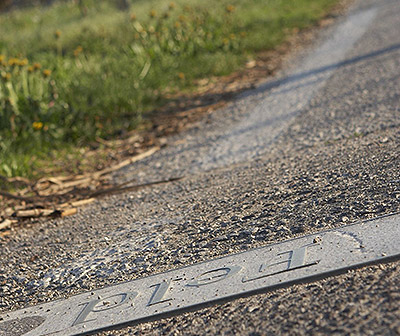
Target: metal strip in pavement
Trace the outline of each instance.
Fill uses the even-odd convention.
[[[128,324],[134,324],[168,316],[210,305],[293,284],[314,280],[371,264],[385,262],[400,259],[400,213],[386,216],[301,237],[236,254],[135,280],[41,305],[4,314],[0,318],[0,332],[5,331],[7,335],[79,335]]]

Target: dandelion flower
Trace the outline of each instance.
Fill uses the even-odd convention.
[[[82,46],[78,46],[74,51],[73,53],[75,57],[79,56],[79,55],[83,50]]]
[[[29,66],[27,70],[28,70],[29,73],[35,72],[33,71],[35,70],[33,66]]]
[[[19,60],[19,64],[18,65],[22,67],[27,65],[28,63],[28,59],[24,58],[25,59]]]
[[[19,64],[19,60],[16,58],[10,58],[8,61],[8,65],[13,66],[15,66]]]
[[[41,122],[33,122],[32,126],[34,130],[38,130],[37,131],[42,129],[43,127],[43,123]]]
[[[235,11],[235,7],[232,5],[228,5],[226,8],[226,12],[229,13],[231,13]]]
[[[48,77],[50,76],[52,72],[50,71],[52,70],[46,69],[44,70],[43,71],[43,76],[47,78]]]
[[[0,63],[1,63],[5,60],[5,56],[1,54],[0,55]]]
[[[132,13],[130,16],[130,20],[132,21],[136,21],[137,17],[136,14]]]
[[[40,70],[41,68],[42,67],[40,63],[34,63],[33,66],[34,70]]]
[[[183,80],[184,78],[185,80],[185,74],[181,72],[178,74],[179,79]]]
[[[151,18],[155,18],[157,14],[155,10],[151,10],[149,14],[149,15]]]
[[[168,6],[169,10],[173,10],[176,6],[174,2],[170,2],[169,7]]]
[[[180,22],[175,22],[174,25],[174,27],[178,29],[178,28],[182,27],[181,26]]]
[[[61,31],[57,30],[56,30],[54,34],[55,38],[58,39],[61,37]]]

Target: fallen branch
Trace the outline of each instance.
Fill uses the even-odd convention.
[[[35,200],[37,197],[41,197],[43,196],[27,197],[16,195],[3,191],[0,190],[0,196],[2,196],[9,199],[13,199],[27,202],[31,202]]]
[[[7,219],[6,219],[1,222],[0,223],[0,230],[4,230],[9,228],[11,226],[12,222],[11,220]]]
[[[16,211],[14,217],[24,218],[39,217],[45,217],[53,214],[56,210],[52,209],[34,209],[30,210],[22,210]]]
[[[88,198],[90,199],[86,199],[78,201],[64,203],[60,205],[60,208],[73,207],[77,207],[87,205],[95,201],[95,198]]]
[[[91,203],[98,197],[128,191],[137,190],[147,187],[166,183],[178,180],[182,178],[174,178],[137,185],[129,186],[128,184],[134,182],[132,180],[120,185],[103,188],[108,185],[109,174],[135,162],[139,161],[152,155],[161,148],[157,145],[142,153],[125,160],[114,166],[92,173],[73,176],[61,176],[41,178],[35,184],[23,178],[17,178],[9,179],[1,175],[0,178],[10,183],[24,183],[27,187],[19,192],[19,194],[15,194],[5,191],[0,190],[0,197],[6,199],[20,201],[21,205],[10,206],[0,213],[6,218],[0,224],[0,230],[8,228],[13,222],[17,222],[20,219],[44,217],[66,217],[77,213],[77,207],[86,205]],[[17,221],[9,220],[14,217]]]
[[[30,185],[31,183],[28,179],[21,177],[15,177],[11,178],[1,175],[0,174],[0,179],[7,183],[12,184],[21,184]]]
[[[77,209],[75,208],[70,208],[72,209],[67,209],[63,211],[61,211],[61,217],[64,217],[76,214],[77,213]]]
[[[126,166],[141,160],[148,157],[152,155],[159,150],[160,150],[160,147],[156,146],[142,153],[125,160],[114,166],[94,173],[93,174],[92,176],[98,178],[103,175],[116,171]]]
[[[122,192],[138,190],[146,187],[163,184],[180,180],[184,177],[178,177],[176,178],[172,178],[165,180],[163,180],[152,182],[137,185],[129,186],[123,186],[125,185],[108,188],[101,190],[99,190],[95,192],[90,195],[92,197],[96,197],[108,195]]]

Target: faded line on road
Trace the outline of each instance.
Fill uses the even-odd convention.
[[[248,160],[263,154],[287,125],[301,112],[337,69],[343,64],[352,64],[352,60],[345,56],[353,48],[356,43],[365,33],[375,18],[378,12],[378,8],[370,8],[348,16],[346,20],[337,27],[333,35],[321,45],[314,50],[301,64],[283,78],[274,82],[279,84],[275,87],[269,82],[259,87],[256,91],[260,92],[270,89],[268,96],[260,102],[256,108],[243,119],[232,129],[226,130],[211,146],[208,155],[199,158],[199,163],[200,170],[209,170]],[[309,74],[303,78],[298,74]],[[295,83],[290,79],[296,78]]]
[[[85,334],[114,327],[157,319],[221,302],[290,285],[314,280],[371,264],[387,262],[400,259],[400,214],[394,214],[363,222],[317,233],[237,254],[224,257],[124,283],[69,298],[9,313],[0,317],[0,330],[10,330],[16,326],[15,330],[24,330],[32,325],[26,335],[42,336],[47,335],[74,335]]]

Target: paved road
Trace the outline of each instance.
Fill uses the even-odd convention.
[[[217,112],[188,132],[169,139],[170,146],[149,159],[119,172],[114,178],[119,181],[135,180],[142,181],[185,175],[183,180],[134,193],[105,198],[69,218],[40,223],[20,230],[11,240],[1,242],[0,278],[1,284],[0,308],[3,312],[132,279],[255,247],[359,220],[400,211],[400,25],[400,0],[359,0],[349,11],[347,15],[322,32],[312,47],[293,56],[280,74],[247,93],[226,108]],[[106,335],[144,334],[323,334],[327,333],[400,335],[400,308],[399,304],[400,266],[399,261],[375,266],[307,284],[302,284],[153,322],[102,333]]]

